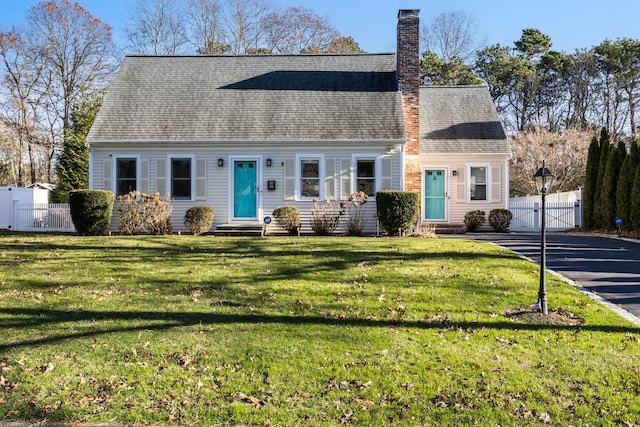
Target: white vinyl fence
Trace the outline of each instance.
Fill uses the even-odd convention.
[[[76,232],[71,219],[69,204],[49,204],[49,191],[41,188],[27,188],[10,185],[8,186],[0,186],[0,229],[5,229],[13,231],[30,231]]]
[[[552,231],[564,231],[576,228],[581,227],[582,223],[582,209],[581,190],[572,192],[558,193],[547,196],[545,202],[546,221],[545,225],[547,230]],[[511,231],[529,231],[533,232],[540,231],[541,227],[542,212],[541,205],[541,196],[530,196],[526,197],[511,198],[509,202],[509,209],[513,216],[509,227]]]
[[[14,203],[13,210],[13,219],[12,230],[17,231],[41,231],[64,232],[76,232],[71,219],[69,204],[30,203]]]

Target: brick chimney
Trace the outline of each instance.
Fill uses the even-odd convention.
[[[399,89],[401,93],[405,128],[405,191],[421,192],[421,173],[419,159],[419,69],[420,65],[419,54],[419,10],[400,10],[398,14],[397,35],[397,74]]]

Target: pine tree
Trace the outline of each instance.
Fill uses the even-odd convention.
[[[100,93],[92,93],[84,96],[77,102],[71,114],[71,127],[66,130],[61,152],[58,158],[56,169],[58,184],[52,194],[52,201],[59,203],[68,202],[69,190],[88,188],[88,178],[89,162],[88,149],[85,143],[87,135],[94,121],[101,104],[102,97]]]
[[[600,148],[598,138],[594,135],[589,146],[587,161],[583,198],[583,226],[586,230],[590,230],[594,229],[594,214],[595,196],[600,152]]]
[[[603,128],[600,135],[600,152],[597,176],[595,189],[593,217],[594,223],[593,225],[595,229],[602,229],[606,227],[606,207],[602,204],[603,196],[602,197],[604,178],[606,170],[606,166],[608,159],[608,153],[611,147],[607,130]]]

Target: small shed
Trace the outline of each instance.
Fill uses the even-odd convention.
[[[48,204],[49,198],[49,190],[41,187],[26,188],[11,185],[0,187],[0,229],[14,229],[14,223],[15,207],[17,203],[37,204]]]

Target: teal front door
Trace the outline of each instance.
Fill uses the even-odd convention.
[[[252,160],[234,160],[233,164],[234,172],[233,177],[234,219],[257,219],[257,162]]]
[[[424,190],[425,198],[424,202],[425,210],[425,214],[424,218],[427,220],[442,220],[446,219],[445,215],[446,209],[445,174],[445,170],[439,169],[435,169],[433,170],[425,170],[424,175]]]

